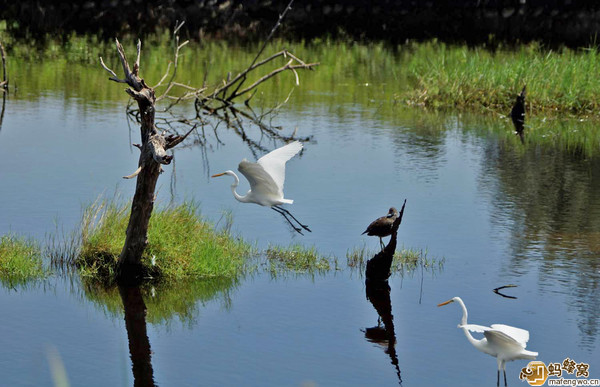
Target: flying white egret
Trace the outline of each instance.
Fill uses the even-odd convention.
[[[239,184],[239,177],[231,170],[211,176],[216,177],[225,175],[229,175],[234,178],[234,182],[231,186],[234,198],[239,201],[245,203],[253,203],[269,207],[283,216],[294,229],[297,232],[303,235],[301,229],[292,223],[288,215],[301,227],[305,230],[312,232],[307,226],[301,223],[287,210],[279,206],[283,204],[292,204],[293,200],[284,198],[283,190],[285,177],[285,165],[287,161],[300,152],[303,146],[298,140],[274,150],[258,159],[257,162],[251,162],[245,159],[240,162],[237,170],[244,175],[250,184],[250,189],[245,196],[241,196],[236,192],[236,188]]]
[[[496,358],[498,366],[497,379],[497,386],[499,386],[500,374],[501,368],[504,374],[504,381],[506,387],[507,385],[505,368],[506,362],[518,359],[528,359],[535,360],[539,353],[525,350],[529,337],[529,332],[526,330],[502,324],[494,324],[489,327],[467,323],[468,312],[464,303],[460,297],[455,297],[447,301],[439,304],[438,307],[457,301],[463,309],[463,315],[461,321],[457,328],[462,328],[469,342],[477,349]],[[469,331],[483,333],[484,338],[479,340],[475,339]]]

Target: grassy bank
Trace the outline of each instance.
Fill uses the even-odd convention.
[[[562,113],[583,116],[599,116],[598,108],[600,103],[600,80],[592,76],[600,70],[599,54],[597,48],[548,50],[537,44],[531,44],[514,48],[500,48],[493,52],[481,47],[451,46],[441,43],[430,42],[421,44],[410,44],[403,52],[405,70],[412,78],[413,90],[405,94],[400,92],[398,98],[403,99],[410,103],[436,107],[462,107],[484,111],[489,109],[508,112],[516,94],[523,86],[527,85],[528,112],[535,114]]]
[[[41,249],[34,241],[12,235],[5,235],[0,237],[0,282],[11,287],[15,285],[42,278],[47,275],[47,271],[43,268],[41,256]]]
[[[202,219],[197,206],[193,203],[184,203],[180,205],[155,209],[150,221],[148,233],[148,244],[142,260],[151,277],[170,279],[224,277],[233,277],[243,272],[247,263],[247,258],[253,254],[253,246],[230,234],[227,229],[215,230],[212,224]],[[81,227],[81,245],[78,253],[71,263],[77,266],[83,277],[112,278],[125,238],[125,232],[129,216],[129,205],[118,205],[112,202],[97,202],[85,210]]]

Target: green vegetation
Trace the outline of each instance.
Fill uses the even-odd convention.
[[[284,108],[302,114],[307,108],[323,110],[323,114],[345,119],[352,118],[384,121],[399,128],[414,120],[422,121],[423,130],[445,130],[449,127],[468,127],[474,120],[480,135],[495,135],[517,147],[522,147],[512,134],[513,127],[508,114],[518,92],[527,83],[526,146],[544,145],[588,156],[595,153],[600,137],[599,112],[600,80],[589,76],[599,70],[598,48],[574,50],[570,49],[548,50],[538,44],[496,48],[456,46],[437,42],[413,43],[392,47],[382,43],[361,44],[349,42],[317,39],[312,41],[287,42],[275,40],[268,44],[264,56],[286,48],[307,61],[321,63],[317,70],[299,72],[300,86],[295,88],[295,75],[285,72],[262,85],[251,103],[256,107],[269,107],[286,99],[290,90],[294,90],[291,101]],[[97,58],[102,55],[108,65],[116,69],[119,65],[112,42],[101,41],[97,37],[72,35],[64,41],[49,38],[38,44],[14,40],[0,29],[0,36],[8,50],[10,77],[23,93],[16,93],[12,98],[34,100],[48,91],[64,93],[65,104],[77,104],[78,108],[94,110],[98,105],[121,108],[128,96],[118,87],[100,87],[108,82],[106,73],[99,65]],[[197,87],[202,84],[217,85],[227,76],[227,72],[235,73],[244,69],[253,60],[259,44],[242,45],[211,40],[200,43],[192,42],[181,50],[176,79],[183,84]],[[150,85],[156,84],[164,75],[174,50],[172,37],[166,32],[145,38],[143,45],[141,74]],[[124,48],[130,56],[135,54],[135,40],[123,38]],[[277,62],[250,76],[248,82],[254,81],[281,63]],[[480,117],[463,119],[471,113],[483,113]],[[172,91],[175,96],[185,91],[176,86]],[[437,110],[446,110],[443,115],[437,114]]]
[[[413,80],[413,90],[407,94],[400,92],[398,98],[406,100],[410,103],[436,107],[463,107],[484,111],[488,109],[505,112],[510,111],[514,98],[523,85],[527,84],[527,94],[528,112],[535,114],[561,113],[582,116],[594,115],[598,118],[598,108],[600,104],[600,80],[589,76],[600,71],[599,53],[597,48],[548,50],[537,44],[531,44],[514,48],[500,48],[493,52],[483,47],[450,46],[442,43],[430,42],[409,45],[406,50],[401,50],[405,70]]]
[[[529,114],[565,114],[600,117],[597,111],[600,104],[600,80],[589,75],[598,73],[600,66],[598,49],[594,47],[576,50],[565,48],[552,50],[535,43],[514,47],[502,47],[492,50],[483,46],[450,45],[434,41],[407,44],[394,47],[381,43],[364,44],[326,39],[316,39],[311,41],[288,42],[275,40],[268,44],[265,53],[273,53],[285,47],[304,59],[322,63],[317,71],[300,77],[302,88],[314,92],[334,91],[345,94],[348,101],[367,103],[374,98],[379,101],[389,101],[391,105],[398,102],[437,108],[456,108],[486,111],[509,112],[516,95],[526,83],[528,89],[527,100]],[[41,42],[15,40],[0,28],[0,37],[6,46],[15,74],[22,82],[29,83],[33,77],[27,75],[33,64],[43,62],[43,68],[36,70],[49,73],[41,79],[61,83],[73,81],[79,85],[80,97],[93,92],[89,86],[106,80],[106,74],[98,67],[98,57],[102,55],[109,64],[116,61],[113,42],[101,40],[94,35],[84,36],[73,34],[64,39],[48,37]],[[181,53],[178,72],[180,82],[198,86],[203,84],[205,73],[209,84],[219,83],[226,75],[226,71],[237,72],[249,64],[258,50],[259,43],[243,45],[210,40],[201,43],[191,42]],[[162,77],[173,52],[173,41],[169,31],[147,36],[143,43],[142,74],[152,85]],[[294,74],[286,74],[281,78],[260,89],[280,99],[292,88]],[[122,92],[113,88],[100,88],[112,90],[103,97],[124,99]],[[127,51],[134,53],[134,40],[125,36],[122,40]],[[66,65],[77,70],[68,72],[55,70]],[[69,79],[55,76],[62,73],[70,73]],[[281,90],[283,85],[289,85],[289,90]],[[46,87],[56,89],[59,84]]]
[[[391,267],[391,271],[392,275],[397,273],[402,276],[409,274],[419,267],[432,272],[443,269],[445,259],[431,259],[427,257],[427,251],[410,249],[403,247],[395,252]],[[376,255],[379,252],[368,250],[364,244],[362,247],[355,247],[347,251],[346,255],[347,261],[347,266],[362,273],[365,273],[367,261]]]
[[[153,213],[149,226],[148,237],[149,242],[142,260],[149,277],[171,279],[221,277],[234,277],[243,272],[247,263],[246,258],[253,254],[252,246],[240,239],[231,235],[227,229],[217,231],[207,222],[201,219],[196,203],[184,203],[180,205],[156,209]],[[117,260],[124,242],[129,213],[129,206],[104,201],[95,203],[85,210],[81,227],[81,245],[79,253],[73,263],[79,267],[82,276],[87,277],[113,278]]]
[[[299,244],[294,244],[287,247],[277,246],[269,246],[265,253],[268,260],[269,267],[268,269],[271,274],[275,274],[282,271],[290,271],[298,273],[325,273],[333,268],[338,269],[337,262],[335,259],[322,256],[319,254],[314,246],[309,248]]]
[[[30,240],[12,235],[5,235],[0,237],[0,283],[6,286],[12,287],[16,284],[23,284],[31,280],[41,279],[47,275],[47,271],[43,268],[41,256],[41,249],[36,243]]]

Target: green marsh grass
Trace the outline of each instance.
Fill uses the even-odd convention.
[[[434,272],[443,269],[445,259],[432,259],[427,257],[427,251],[412,249],[403,247],[395,252],[391,267],[392,275],[397,274],[401,276],[413,273],[419,266],[425,270]],[[367,261],[375,256],[379,252],[370,250],[364,245],[360,247],[355,247],[347,251],[346,255],[347,261],[347,266],[354,270],[358,271],[362,274],[365,273]]]
[[[269,246],[265,252],[268,265],[268,271],[273,275],[282,272],[307,273],[311,274],[318,273],[324,273],[334,269],[338,270],[337,259],[323,256],[317,252],[316,247],[306,247],[300,244],[293,244],[286,247],[274,245]]]
[[[301,114],[310,106],[334,117],[379,120],[400,127],[406,125],[406,117],[436,115],[441,110],[443,117],[455,117],[475,113],[485,113],[478,121],[486,121],[485,135],[491,132],[520,147],[512,134],[514,129],[508,115],[517,93],[527,84],[526,140],[534,146],[542,145],[590,155],[596,152],[600,141],[600,79],[589,75],[598,72],[600,66],[598,48],[549,50],[536,43],[513,47],[501,47],[495,50],[434,42],[410,43],[394,47],[381,43],[362,44],[326,39],[319,40],[290,42],[275,40],[268,44],[265,53],[273,53],[285,47],[308,62],[321,62],[316,70],[299,72],[300,86],[295,88],[295,75],[283,73],[262,85],[253,100],[253,107],[269,107],[286,99],[290,90],[295,89],[290,101],[284,108]],[[12,98],[34,100],[48,91],[62,91],[67,105],[75,104],[84,111],[109,106],[123,106],[128,97],[120,87],[100,87],[107,84],[107,73],[99,66],[97,58],[101,55],[109,66],[117,69],[119,65],[112,41],[100,41],[97,37],[72,35],[65,42],[47,39],[42,48],[30,47],[30,42],[16,41],[3,35],[0,29],[0,36],[8,50],[11,78],[26,92],[17,94]],[[239,44],[210,40],[201,43],[192,42],[182,49],[177,76],[179,82],[197,87],[205,82],[208,86],[220,84],[229,71],[235,73],[244,69],[253,60],[259,44]],[[172,38],[167,32],[146,38],[142,49],[141,74],[150,85],[156,84],[163,76],[173,51]],[[135,53],[134,39],[121,39],[129,56]],[[249,83],[265,73],[260,72],[249,77]],[[435,120],[425,120],[423,124],[428,125]]]
[[[5,285],[12,287],[16,284],[23,284],[29,281],[41,279],[45,277],[49,272],[43,268],[41,253],[41,249],[38,244],[31,240],[21,237],[13,235],[4,235],[0,237],[0,282]]]
[[[196,204],[188,202],[178,205],[155,209],[150,220],[148,235],[148,244],[142,260],[151,276],[169,279],[227,277],[234,277],[244,272],[248,257],[254,254],[254,248],[240,238],[232,235],[227,229],[217,230],[208,222],[203,220]],[[101,201],[89,206],[84,213],[81,228],[81,245],[79,254],[74,263],[78,266],[83,276],[110,278],[114,277],[114,270],[125,239],[125,232],[129,216],[129,205],[119,205],[114,202]]]
[[[382,43],[358,43],[327,39],[292,41],[274,40],[267,45],[265,55],[287,48],[308,62],[320,62],[317,71],[300,72],[301,92],[295,94],[295,99],[318,101],[320,93],[339,93],[342,100],[370,105],[372,100],[387,101],[392,108],[397,103],[438,108],[457,108],[483,112],[508,112],[523,85],[527,85],[528,113],[535,115],[562,114],[600,118],[600,80],[593,76],[600,71],[599,53],[596,47],[548,49],[537,43],[492,49],[482,46],[451,45],[436,41],[416,42],[393,46]],[[20,87],[34,90],[42,84],[29,85],[36,79],[45,79],[46,89],[65,89],[64,83],[72,82],[80,97],[99,97],[122,100],[126,98],[121,89],[90,87],[106,81],[106,75],[97,62],[101,55],[110,67],[118,67],[113,41],[102,40],[96,36],[71,34],[63,39],[48,37],[39,42],[16,40],[0,28],[0,36],[12,61],[13,75],[20,80]],[[192,42],[183,49],[179,58],[178,79],[180,83],[201,86],[206,75],[207,85],[218,84],[227,74],[242,71],[252,60],[261,43],[242,44],[213,40]],[[142,74],[149,84],[155,84],[162,77],[173,52],[173,39],[168,30],[144,37],[142,53]],[[261,93],[269,94],[269,100],[285,98],[295,81],[294,74],[284,74],[261,86]],[[121,40],[129,56],[135,54],[135,39],[124,36]],[[56,77],[56,73],[68,73],[69,77]],[[41,68],[32,65],[43,60]],[[31,76],[30,71],[38,72],[40,76]],[[60,70],[67,66],[71,71]]]
[[[600,103],[600,80],[591,76],[600,70],[599,53],[597,48],[549,50],[536,43],[514,47],[500,48],[492,51],[484,47],[455,46],[433,41],[431,42],[410,44],[399,49],[403,59],[404,70],[411,79],[411,90],[398,92],[398,98],[412,104],[417,104],[434,107],[457,107],[480,111],[494,111],[509,112],[516,96],[523,86],[527,84],[527,112],[531,114],[564,114],[600,117],[598,110]]]

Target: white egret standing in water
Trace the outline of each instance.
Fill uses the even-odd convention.
[[[283,216],[294,229],[298,233],[302,234],[302,230],[291,222],[288,215],[301,227],[305,230],[312,232],[307,226],[301,223],[287,210],[279,206],[283,204],[292,204],[293,200],[284,198],[283,190],[285,177],[285,165],[287,161],[300,152],[303,146],[298,140],[274,150],[254,162],[243,159],[239,164],[238,169],[246,178],[250,185],[250,189],[245,196],[241,196],[236,192],[236,188],[239,184],[239,178],[233,171],[229,170],[212,176],[213,177],[228,175],[234,177],[234,182],[231,186],[234,198],[243,203],[253,203],[269,207]]]
[[[438,307],[454,302],[456,302],[462,307],[463,315],[458,328],[462,328],[469,342],[477,349],[496,358],[498,366],[497,379],[497,386],[499,386],[500,374],[501,368],[504,374],[504,383],[506,387],[507,385],[505,368],[506,362],[518,359],[528,359],[535,360],[539,353],[525,350],[529,337],[529,332],[526,330],[502,324],[494,324],[489,327],[467,323],[468,312],[464,303],[460,297],[455,297],[447,301],[439,304]],[[469,331],[483,333],[484,338],[479,340],[475,339]]]

